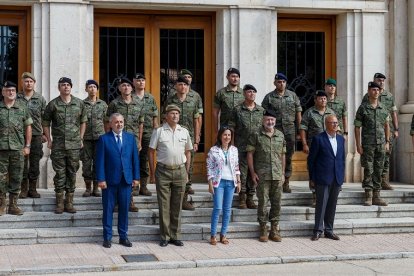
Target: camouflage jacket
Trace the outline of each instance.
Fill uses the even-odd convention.
[[[99,99],[93,104],[87,96],[84,100],[86,114],[88,119],[84,136],[84,140],[98,140],[99,136],[105,133],[104,124],[105,117],[108,105],[103,101]]]
[[[343,120],[344,117],[347,117],[347,109],[344,101],[340,98],[335,96],[336,97],[332,100],[329,100],[328,98],[327,105],[328,107],[332,109],[335,113],[337,117],[339,125],[340,130],[343,131],[344,131]]]
[[[233,111],[234,107],[242,103],[244,100],[243,90],[239,86],[236,92],[231,90],[229,85],[218,90],[214,98],[213,106],[220,109],[220,122],[219,120],[220,125],[228,125],[231,120],[233,115]]]
[[[189,95],[194,95],[198,100],[198,112],[200,115],[204,113],[203,105],[203,101],[199,93],[194,90],[190,88]],[[172,88],[169,93],[168,96],[169,98],[174,96],[177,92],[175,89],[176,88]]]
[[[380,93],[379,97],[379,101],[388,111],[390,115],[394,112],[398,111],[397,110],[397,108],[395,104],[394,96],[389,92],[385,90],[384,90]],[[368,103],[369,101],[368,93],[367,92],[364,96],[361,104],[364,103]],[[390,124],[390,131],[393,131],[393,124]]]
[[[44,111],[46,107],[46,101],[43,96],[39,93],[35,91],[30,99],[26,99],[23,92],[21,92],[17,94],[17,96],[18,100],[25,104],[29,111],[33,121],[32,128],[32,135],[34,136],[38,136],[43,134],[42,123],[42,118]]]
[[[360,105],[357,111],[354,122],[354,127],[362,127],[361,134],[361,145],[374,145],[385,144],[385,129],[384,125],[389,121],[389,113],[386,107],[379,102],[377,107],[373,108],[371,104],[365,102]]]
[[[144,117],[144,126],[143,133],[147,133],[151,134],[153,129],[153,119],[158,116],[158,108],[154,98],[149,92],[145,92],[145,93],[142,99],[141,99],[137,96],[135,96],[140,104],[142,108],[141,111],[142,114],[140,115]]]
[[[320,133],[326,130],[325,122],[325,118],[326,116],[331,114],[336,115],[334,111],[328,107],[327,106],[325,112],[321,115],[317,109],[313,106],[304,112],[301,123],[299,127],[299,129],[304,130],[306,131],[308,143],[315,136]]]

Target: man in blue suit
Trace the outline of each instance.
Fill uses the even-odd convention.
[[[340,239],[338,235],[334,234],[333,229],[336,208],[338,196],[342,185],[344,181],[345,165],[345,140],[342,135],[337,135],[338,125],[338,118],[334,115],[328,115],[325,119],[326,130],[313,138],[308,158],[308,167],[311,183],[315,185],[316,197],[315,222],[313,237],[310,239],[314,241],[318,240],[323,232],[326,238],[336,240]]]
[[[118,225],[119,243],[127,247],[132,247],[132,243],[129,240],[127,235],[128,227],[128,210],[132,186],[139,185],[140,174],[139,171],[139,160],[137,147],[134,135],[127,132],[123,132],[124,124],[124,117],[118,113],[113,113],[110,117],[109,124],[110,122],[111,131],[99,137],[96,155],[96,171],[98,184],[102,191],[103,216],[102,220],[103,224],[103,236],[104,240],[103,245],[106,248],[111,248],[112,224],[114,207],[116,202],[118,203]]]

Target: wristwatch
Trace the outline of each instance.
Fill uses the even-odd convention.
[[[28,148],[30,149],[31,147],[31,145],[29,144],[27,144],[23,147]]]

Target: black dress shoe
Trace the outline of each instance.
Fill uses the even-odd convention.
[[[339,236],[333,233],[325,233],[325,238],[328,238],[334,240],[340,240]]]
[[[321,235],[321,233],[314,233],[312,237],[311,238],[312,241],[316,241],[319,240],[319,239]]]
[[[169,243],[174,245],[177,246],[184,246],[183,242],[179,240],[170,240]]]
[[[161,240],[159,244],[161,247],[166,247],[168,245],[168,241],[164,240]]]
[[[120,239],[119,241],[119,245],[120,244],[127,247],[132,247],[132,243],[127,239]]]
[[[103,247],[107,248],[111,248],[111,241],[107,240],[104,240],[103,245]]]

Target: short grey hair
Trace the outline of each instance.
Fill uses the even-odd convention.
[[[326,116],[325,119],[325,124],[326,124],[329,118],[336,118],[337,120],[337,116],[334,114],[330,114]]]
[[[118,117],[122,117],[123,120],[124,118],[124,116],[122,114],[118,113],[113,113],[110,115],[109,122],[112,122],[113,119]]]

